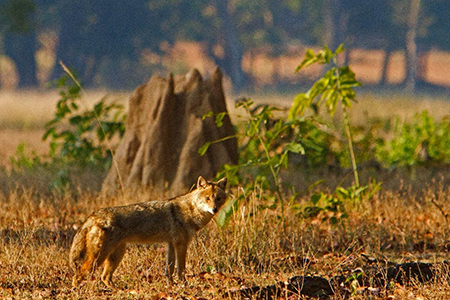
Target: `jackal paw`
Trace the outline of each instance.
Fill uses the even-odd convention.
[[[107,279],[103,280],[102,278],[102,281],[108,289],[112,289],[112,290],[116,289],[116,288],[114,284],[111,280],[105,280]]]

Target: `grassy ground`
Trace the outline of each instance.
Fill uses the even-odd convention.
[[[286,233],[279,221],[280,209],[270,210],[261,208],[265,203],[253,192],[249,193],[230,223],[225,228],[221,228],[213,222],[199,234],[190,246],[188,268],[188,282],[186,286],[168,286],[164,277],[165,249],[164,245],[140,246],[131,246],[114,277],[119,290],[115,291],[108,290],[97,281],[99,273],[79,289],[72,290],[70,284],[73,273],[68,264],[68,251],[75,231],[92,211],[104,206],[129,203],[139,199],[99,199],[95,194],[83,193],[76,199],[64,197],[41,198],[28,189],[13,191],[7,196],[1,196],[0,262],[2,271],[0,275],[0,298],[61,298],[138,299],[147,298],[156,299],[174,297],[217,299],[227,291],[257,285],[266,285],[298,275],[318,275],[328,278],[341,274],[349,276],[351,271],[366,265],[363,255],[399,263],[411,261],[440,262],[448,256],[448,228],[445,217],[429,200],[437,198],[444,210],[448,211],[449,191],[436,183],[428,187],[429,192],[420,199],[406,189],[393,193],[381,193],[370,203],[364,203],[359,209],[353,209],[350,218],[338,227],[320,220],[322,216],[305,220],[296,215],[294,207],[287,207]],[[413,281],[407,285],[382,286],[372,297],[378,299],[400,294],[436,299],[450,296],[447,273],[443,272],[429,283],[424,284]],[[344,291],[335,294],[334,299],[342,299],[348,296]],[[298,203],[304,203],[308,196],[297,198]],[[231,194],[237,196],[241,191],[232,188]],[[363,294],[354,299],[363,298]]]
[[[141,197],[125,198],[100,198],[97,193],[103,174],[75,174],[80,190],[72,195],[46,194],[30,182],[34,179],[43,179],[45,172],[20,176],[0,171],[0,299],[81,299],[207,299],[228,298],[225,292],[253,286],[266,286],[299,275],[317,275],[328,279],[340,275],[350,278],[353,270],[368,267],[367,256],[374,259],[396,263],[415,261],[440,263],[448,257],[449,243],[448,213],[450,209],[449,188],[445,183],[446,171],[422,170],[413,175],[383,173],[384,188],[373,199],[358,206],[347,205],[350,217],[338,225],[329,224],[325,213],[304,220],[298,213],[298,207],[306,204],[315,190],[328,188],[321,186],[309,191],[305,190],[291,203],[286,206],[285,226],[280,222],[281,208],[268,209],[269,204],[257,189],[244,193],[240,187],[231,187],[230,196],[245,198],[227,226],[222,228],[212,221],[189,246],[187,269],[188,284],[169,286],[164,277],[165,245],[131,246],[114,277],[118,290],[108,290],[98,282],[98,272],[79,289],[71,289],[72,272],[68,263],[68,253],[72,238],[84,219],[95,210],[105,206],[125,204],[140,201]],[[7,170],[11,168],[9,157],[14,154],[18,144],[23,142],[40,155],[46,153],[48,147],[40,140],[46,121],[51,119],[54,105],[58,96],[52,93],[39,93],[26,96],[15,94],[0,94],[0,167]],[[431,281],[424,283],[413,280],[407,283],[389,283],[370,290],[357,287],[351,297],[350,281],[337,288],[333,299],[449,299],[450,287],[446,269],[438,270]],[[364,122],[366,112],[373,116],[390,116],[395,113],[407,119],[417,111],[428,109],[433,116],[439,117],[449,112],[450,104],[446,100],[420,96],[411,99],[398,96],[388,101],[384,95],[368,94],[362,95],[352,111],[353,122]],[[289,104],[293,95],[254,96],[255,101]],[[101,92],[91,93],[94,102],[104,96]],[[387,276],[386,269],[381,268],[381,276]]]
[[[0,263],[2,271],[0,275],[0,298],[89,298],[114,299],[129,298],[133,299],[150,298],[154,299],[185,296],[189,299],[198,298],[215,299],[230,290],[257,285],[266,285],[298,275],[318,275],[328,278],[341,274],[348,274],[353,270],[366,264],[363,255],[395,262],[419,261],[430,262],[442,262],[446,257],[448,229],[444,215],[429,201],[435,196],[448,212],[449,192],[438,184],[432,184],[421,200],[406,190],[395,193],[381,193],[370,203],[364,203],[359,209],[353,209],[350,218],[338,227],[321,221],[321,217],[305,220],[296,215],[294,207],[287,207],[286,233],[279,221],[280,210],[260,209],[265,203],[253,192],[249,193],[230,223],[225,228],[221,228],[213,222],[199,234],[190,246],[188,268],[188,282],[186,286],[168,286],[164,277],[165,249],[164,245],[140,246],[131,246],[114,277],[119,290],[115,291],[108,290],[97,281],[99,274],[94,274],[94,278],[79,289],[72,290],[70,284],[73,273],[68,266],[68,252],[74,233],[84,219],[94,210],[104,206],[129,203],[139,199],[98,199],[95,194],[83,193],[77,199],[61,197],[41,198],[29,190],[14,191],[7,197],[1,197]],[[443,272],[430,282],[423,284],[414,281],[407,285],[396,285],[390,288],[383,287],[372,297],[380,299],[400,293],[436,299],[440,297],[450,296],[447,274]],[[336,294],[333,299],[343,299],[347,296],[344,292]],[[297,199],[298,203],[305,202],[307,196]],[[233,189],[231,194],[236,195],[241,191]]]

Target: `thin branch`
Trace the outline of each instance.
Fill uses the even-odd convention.
[[[432,197],[431,202],[434,206],[435,205],[444,217],[446,221],[447,227],[449,226],[449,214],[444,211],[443,206],[437,203],[434,197],[433,199]]]

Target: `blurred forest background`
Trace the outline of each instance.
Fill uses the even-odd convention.
[[[450,68],[450,1],[442,0],[248,0],[113,0],[0,0],[0,85],[2,89],[31,88],[45,87],[47,82],[59,78],[63,71],[57,61],[62,61],[76,72],[83,85],[88,88],[103,87],[120,90],[134,88],[156,72],[165,75],[169,72],[182,73],[193,67],[199,68],[201,72],[211,72],[216,64],[226,75],[228,86],[235,92],[265,88],[280,88],[310,80],[321,74],[322,70],[316,70],[316,74],[294,74],[294,70],[307,48],[327,46],[333,50],[342,42],[347,50],[341,62],[350,63],[361,81],[369,85],[394,86],[411,91],[424,87],[431,89],[450,86],[450,78],[446,74]]]

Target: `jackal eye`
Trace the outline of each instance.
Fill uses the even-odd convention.
[[[205,201],[210,201],[210,197],[208,196],[207,195],[205,199],[207,200]]]

